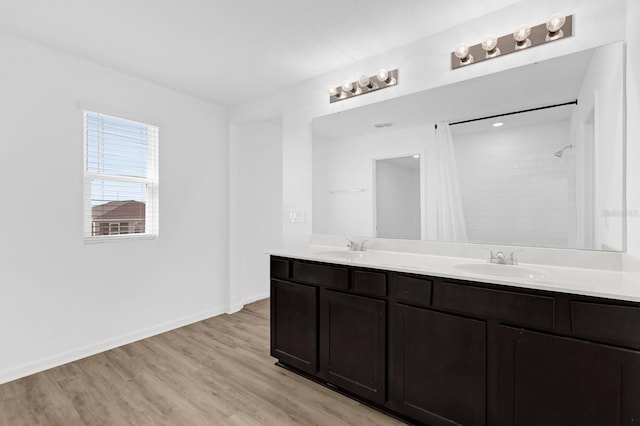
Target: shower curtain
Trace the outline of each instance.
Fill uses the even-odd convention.
[[[427,170],[431,170],[430,176],[427,180],[427,189],[428,199],[432,202],[431,214],[436,217],[428,221],[435,229],[429,233],[440,241],[468,242],[467,235],[455,155],[449,123],[439,122],[436,129],[433,155],[427,155]]]

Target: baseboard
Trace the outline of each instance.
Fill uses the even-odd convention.
[[[255,295],[245,299],[240,303],[234,304],[227,307],[226,314],[232,314],[238,312],[243,309],[245,305],[264,299],[270,297],[270,293],[266,292],[258,295]]]
[[[248,304],[261,300],[271,297],[269,292],[267,292],[254,296],[253,296],[244,300],[243,303],[244,305]]]
[[[225,313],[225,309],[221,307],[211,310],[204,311],[160,324],[155,326],[131,333],[113,338],[78,349],[73,350],[56,355],[37,361],[28,363],[6,370],[0,372],[0,384],[6,383],[21,378],[81,359],[112,349],[169,331]]]
[[[232,305],[228,306],[225,312],[225,313],[230,314],[232,314],[238,312],[243,309],[244,305],[244,303],[239,303]]]

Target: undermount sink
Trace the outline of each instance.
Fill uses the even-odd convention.
[[[325,251],[316,253],[316,255],[325,257],[330,258],[338,259],[355,260],[363,259],[367,256],[367,252],[365,251],[338,250],[332,250],[330,251]]]
[[[524,267],[512,265],[493,264],[489,263],[479,264],[459,264],[454,266],[456,269],[467,272],[485,275],[489,275],[505,277],[533,279],[541,279],[545,278],[544,274],[540,271]]]

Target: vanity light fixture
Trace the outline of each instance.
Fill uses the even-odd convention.
[[[363,75],[356,81],[345,81],[341,86],[330,86],[327,90],[329,97],[329,102],[332,103],[357,96],[363,94],[369,93],[377,90],[396,85],[398,81],[398,69],[391,70],[381,69],[378,73],[372,76]]]
[[[501,36],[488,36],[483,42],[473,45],[459,44],[451,54],[451,68],[455,69],[486,60],[525,49],[572,36],[573,32],[573,15],[566,15],[557,12],[549,18],[546,22],[535,26],[523,25],[517,27],[513,33]]]

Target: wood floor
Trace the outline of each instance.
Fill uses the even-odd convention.
[[[234,315],[222,315],[21,379],[0,386],[0,426],[38,425],[253,425],[401,425],[398,421],[274,365],[275,360],[269,356],[269,306],[267,299],[247,306]]]

